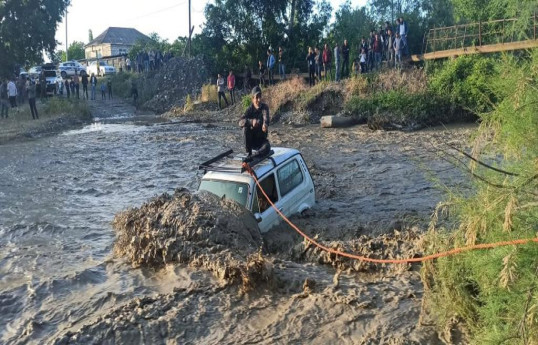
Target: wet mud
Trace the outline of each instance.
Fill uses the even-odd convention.
[[[200,177],[196,172],[197,164],[230,148],[242,153],[241,137],[231,110],[223,113],[208,111],[203,117],[149,126],[104,126],[108,131],[75,134],[80,147],[68,140],[48,143],[54,150],[44,170],[44,188],[63,197],[66,203],[86,206],[92,213],[69,208],[69,217],[62,215],[55,223],[80,222],[61,227],[50,225],[39,231],[45,239],[49,231],[59,233],[52,238],[60,244],[56,250],[62,260],[47,259],[42,275],[53,277],[36,279],[38,283],[9,283],[1,279],[0,310],[10,321],[0,322],[0,341],[9,344],[255,344],[445,344],[421,310],[423,290],[418,265],[382,265],[363,263],[321,252],[283,223],[261,237],[253,216],[234,203],[205,194],[195,193]],[[468,177],[448,161],[442,151],[451,144],[462,148],[474,127],[431,128],[411,133],[372,131],[365,125],[325,130],[316,125],[294,126],[273,124],[269,136],[273,146],[295,147],[302,152],[316,187],[316,205],[306,214],[290,218],[298,227],[327,246],[374,258],[402,258],[422,255],[422,239],[435,206],[442,199],[444,186],[466,190]],[[0,269],[15,281],[26,281],[9,267],[20,266],[28,250],[11,251],[0,259]],[[16,217],[7,212],[0,214],[11,222],[0,230],[10,249],[23,242]],[[66,258],[77,263],[77,274],[67,273],[59,278],[52,273],[67,270]],[[85,235],[73,241],[68,232],[80,228]],[[77,174],[65,173],[65,161],[77,169]],[[84,255],[63,254],[64,246],[76,253],[83,248]],[[106,225],[87,228],[88,218]],[[6,198],[22,191],[10,186]],[[47,156],[46,146],[38,156]]]
[[[268,280],[267,273],[271,271],[264,262],[261,253],[263,243],[256,221],[251,213],[233,201],[219,198],[209,192],[200,192],[193,194],[186,189],[177,189],[173,195],[165,194],[154,198],[140,207],[124,211],[116,215],[112,224],[117,234],[114,250],[116,256],[125,258],[135,267],[142,266],[160,268],[169,263],[183,263],[212,272],[221,280],[228,283],[240,283],[244,289],[248,289],[260,279]]]

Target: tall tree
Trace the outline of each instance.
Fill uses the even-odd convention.
[[[208,4],[205,10],[206,24],[203,31],[198,40],[203,47],[204,53],[216,61],[216,69],[221,71],[228,68],[242,68],[246,64],[256,67],[258,59],[265,63],[267,49],[272,47],[275,51],[280,45],[285,48],[288,67],[301,66],[304,55],[304,46],[319,42],[323,32],[327,27],[331,15],[332,9],[327,0],[216,0],[214,4]]]
[[[84,43],[75,41],[69,46],[68,51],[68,57],[72,60],[77,60],[84,59],[85,57]],[[62,61],[66,61],[66,57],[65,52],[62,51],[61,59]]]
[[[93,33],[91,29],[89,29],[88,32],[88,42],[89,42],[93,41],[94,37],[93,38]]]
[[[7,75],[11,74],[16,64],[26,65],[41,62],[44,49],[50,55],[54,54],[56,46],[55,34],[57,26],[71,0],[2,0],[0,4],[0,75]]]

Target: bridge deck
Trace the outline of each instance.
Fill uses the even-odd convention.
[[[490,53],[524,49],[538,48],[538,40],[527,40],[525,41],[520,41],[505,43],[494,44],[461,48],[431,52],[424,54],[416,54],[411,56],[411,60],[417,62],[417,61],[430,60],[457,56],[481,53]]]

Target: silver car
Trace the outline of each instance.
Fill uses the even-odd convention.
[[[303,158],[298,150],[288,148],[274,147],[270,155],[255,164],[251,163],[252,167],[263,189],[277,209],[287,217],[304,211],[314,206],[315,202],[315,191],[313,181]],[[232,199],[250,210],[257,220],[261,232],[267,232],[281,221],[281,217],[269,203],[255,182],[252,176],[241,167],[242,157],[238,156],[230,158],[232,151],[230,150],[200,165],[200,169],[205,171],[198,190],[205,190],[222,197]]]
[[[66,62],[60,63],[58,67],[58,71],[62,78],[64,78],[64,79],[68,76],[74,76],[77,72],[79,75],[82,71],[86,72],[86,66],[85,66],[81,64],[77,61],[68,61]]]
[[[98,65],[96,61],[92,61],[94,62],[91,62],[86,71],[89,75],[94,74],[98,76],[102,76],[106,75],[115,74],[116,72],[116,68],[107,64],[103,61],[99,61]]]

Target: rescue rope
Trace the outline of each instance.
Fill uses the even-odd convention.
[[[376,259],[345,252],[336,249],[330,248],[318,242],[303,232],[286,217],[274,204],[261,186],[255,174],[252,169],[247,163],[243,163],[243,167],[253,178],[257,186],[269,203],[285,222],[289,224],[292,228],[308,241],[320,249],[329,253],[365,262],[384,264],[401,264],[422,262],[429,261],[439,258],[451,256],[465,252],[476,250],[488,249],[512,245],[521,245],[534,242],[534,243],[538,243],[538,238],[510,240],[492,243],[480,244],[457,248],[447,251],[416,258],[394,259]]]

